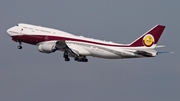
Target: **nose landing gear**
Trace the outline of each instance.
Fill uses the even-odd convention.
[[[21,43],[22,44],[20,41],[19,44],[17,47],[18,49],[22,49]]]
[[[22,46],[19,46],[16,48],[21,49],[22,49]]]

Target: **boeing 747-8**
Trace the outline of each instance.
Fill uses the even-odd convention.
[[[63,56],[65,60],[66,61],[70,61],[70,57],[74,58],[75,61],[82,62],[86,62],[88,61],[87,56],[91,56],[96,57],[110,59],[120,59],[133,58],[154,57],[158,55],[158,52],[154,49],[157,47],[164,47],[162,46],[156,46],[160,37],[163,32],[165,28],[165,26],[161,25],[157,25],[138,38],[134,41],[129,44],[121,44],[107,41],[103,41],[95,39],[85,37],[81,36],[77,36],[66,32],[50,28],[39,26],[21,23],[18,24],[8,29],[7,32],[12,38],[12,40],[19,43],[18,47],[16,48],[21,49],[22,49],[22,42],[25,43],[34,45],[38,46],[38,48],[39,52],[46,53],[52,53],[57,51],[61,51],[64,53]]]

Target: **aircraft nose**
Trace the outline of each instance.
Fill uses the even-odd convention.
[[[14,27],[12,27],[8,29],[7,30],[8,35],[13,36],[13,31]]]
[[[11,29],[10,27],[7,31],[7,32],[11,37],[10,33],[10,29]]]
[[[7,31],[8,35],[10,30],[10,29],[10,27]]]

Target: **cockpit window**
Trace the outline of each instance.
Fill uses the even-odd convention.
[[[15,26],[20,26],[18,24]]]

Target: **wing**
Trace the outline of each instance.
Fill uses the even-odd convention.
[[[38,48],[40,52],[47,53],[51,53],[56,51],[57,50],[65,51],[69,53],[71,57],[72,56],[75,57],[80,55],[84,55],[85,56],[90,54],[89,51],[88,51],[83,47],[78,44],[74,43],[75,42],[62,40],[60,41],[47,41],[39,44]]]
[[[129,58],[144,57],[153,57],[157,55],[157,51],[155,50],[139,50],[125,49],[121,49],[123,50],[114,51],[116,50],[112,51],[113,53],[123,57],[124,58]]]
[[[74,53],[79,56],[80,55],[84,55],[85,56],[90,55],[90,52],[88,50],[87,51],[85,47],[80,46],[80,45],[75,43],[71,41],[65,41],[68,49],[69,49]]]

